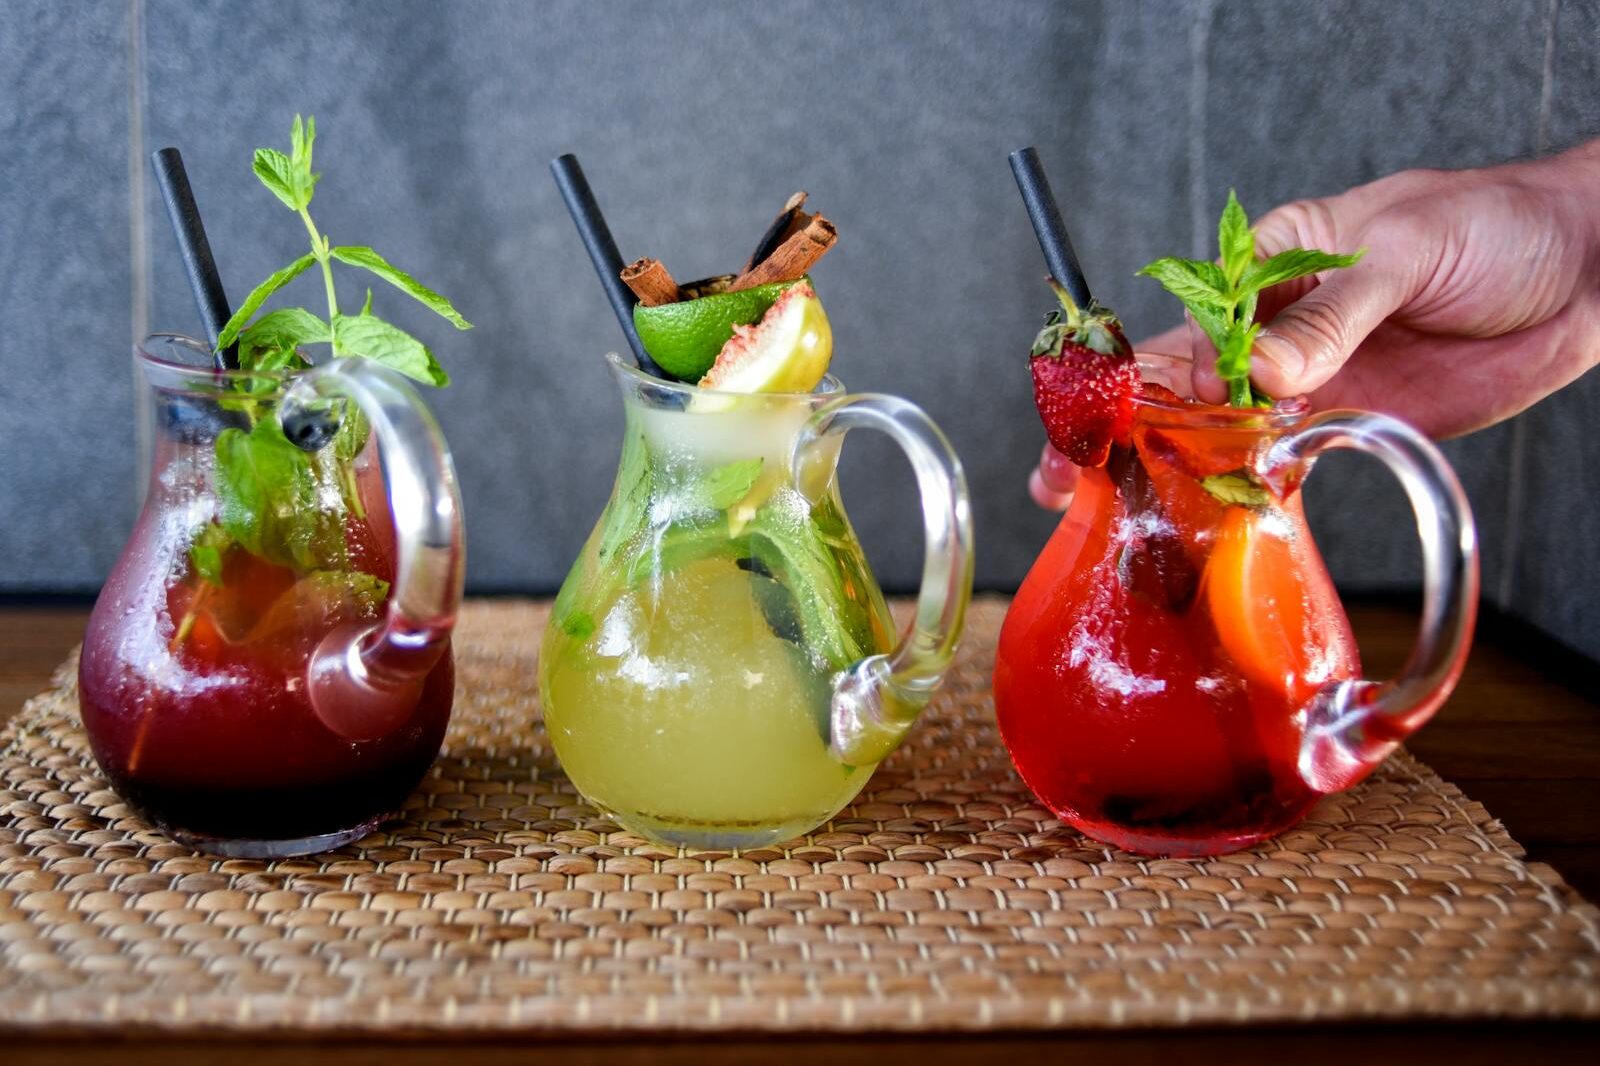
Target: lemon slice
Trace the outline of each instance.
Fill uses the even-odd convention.
[[[788,287],[755,325],[738,325],[699,384],[702,388],[741,393],[809,393],[826,375],[832,355],[832,329],[812,286],[804,279]]]

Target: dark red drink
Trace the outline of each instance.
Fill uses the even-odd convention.
[[[395,568],[393,531],[376,466],[356,468],[363,514],[342,511],[346,565],[338,570],[302,570],[265,560],[235,543],[222,551],[220,574],[199,574],[190,551],[209,502],[209,446],[166,441],[142,518],[94,608],[78,672],[82,715],[96,760],[119,792],[175,837],[225,854],[299,854],[357,837],[402,803],[438,752],[451,709],[454,671],[447,652],[428,673],[409,719],[376,739],[355,742],[329,729],[307,698],[307,663],[322,639],[334,628],[381,619]]]

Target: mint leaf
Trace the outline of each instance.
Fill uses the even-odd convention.
[[[301,617],[325,617],[339,613],[341,607],[353,606],[359,615],[371,617],[382,607],[390,591],[390,583],[374,575],[355,570],[323,570],[313,572],[301,580],[287,596],[292,596],[299,609],[296,613]]]
[[[1350,267],[1364,256],[1364,249],[1348,255],[1331,253],[1313,249],[1293,248],[1253,264],[1245,271],[1238,283],[1240,288],[1256,292],[1287,281],[1332,269]]]
[[[287,155],[273,148],[259,148],[255,150],[252,167],[254,173],[264,186],[291,210],[298,212],[305,210],[311,201],[315,185],[321,176],[311,171],[311,147],[315,137],[314,119],[304,126],[301,117],[297,114],[291,133],[291,154]]]
[[[372,248],[364,246],[343,246],[331,248],[330,255],[342,262],[368,270],[405,292],[450,322],[460,331],[472,328],[471,324],[458,313],[449,300],[389,263]]]
[[[340,426],[333,441],[336,458],[345,463],[352,461],[360,454],[366,444],[370,429],[369,422],[360,407],[352,401],[346,401],[342,410]]]
[[[256,373],[234,381],[218,402],[225,409],[247,413],[253,430],[227,429],[215,442],[218,541],[197,541],[195,566],[213,570],[227,544],[237,544],[259,557],[304,572],[345,570],[348,560],[343,527],[346,515],[365,516],[353,462],[371,436],[368,421],[354,404],[343,404],[333,447],[309,456],[283,438],[282,430],[260,394],[278,387],[276,372],[307,367],[301,345],[331,343],[335,355],[356,354],[371,358],[426,384],[445,385],[449,379],[425,344],[371,315],[371,289],[359,315],[339,315],[332,266],[335,257],[377,273],[464,329],[469,327],[446,299],[389,264],[369,248],[335,249],[317,228],[308,209],[321,176],[314,170],[315,118],[295,115],[287,153],[270,147],[255,150],[251,169],[266,188],[301,218],[309,237],[311,251],[270,276],[250,293],[220,333],[218,349],[238,344],[240,368]],[[302,308],[285,308],[255,317],[267,300],[316,263],[321,271],[328,302],[327,321]]]
[[[257,148],[254,154],[252,170],[263,185],[291,210],[298,211],[307,205],[300,200],[298,191],[299,183],[296,178],[293,165],[289,157],[272,148]]]
[[[219,434],[215,443],[215,491],[218,509],[217,523],[231,539],[259,558],[303,572],[320,569],[345,569],[347,558],[341,510],[326,507],[320,489],[333,478],[314,463],[313,457],[285,439],[277,419],[269,416],[260,419],[249,433],[232,427]]]
[[[1266,506],[1270,501],[1269,494],[1248,471],[1240,470],[1228,473],[1208,476],[1201,478],[1201,486],[1214,497],[1225,504],[1253,507]]]
[[[253,290],[228,321],[221,332],[216,346],[219,351],[232,345],[244,326],[268,298],[306,270],[316,261],[314,255],[309,253],[275,272]]]
[[[266,374],[289,369],[300,369],[302,361],[293,347],[264,344],[246,349],[241,345],[242,353],[240,359],[241,369]],[[276,382],[264,379],[259,381],[251,381],[247,387],[253,392],[269,392],[276,388]],[[248,351],[248,358],[243,353]]]
[[[1219,223],[1218,238],[1222,269],[1230,287],[1237,286],[1242,275],[1255,259],[1255,239],[1247,217],[1235,194],[1231,189]]]
[[[306,364],[294,347],[263,346],[259,347],[248,347],[241,341],[239,362],[242,370],[260,375],[241,380],[240,386],[244,391],[257,396],[275,392],[281,385],[276,375],[282,371],[302,369]],[[227,407],[227,400],[222,403]]]
[[[648,519],[649,506],[654,492],[654,477],[648,449],[642,434],[629,432],[624,441],[612,498],[602,518],[603,527],[597,557],[602,564],[611,564],[616,551],[642,531]]]
[[[567,615],[559,622],[561,630],[574,639],[581,641],[586,639],[598,628],[592,615],[584,611],[578,611]]]
[[[308,206],[312,198],[315,184],[320,180],[320,175],[311,171],[313,149],[316,133],[314,116],[303,121],[297,113],[291,132],[291,153],[290,160],[298,193],[302,199],[302,206]]]
[[[192,568],[204,581],[219,587],[222,583],[223,555],[233,542],[227,532],[215,521],[205,526],[192,542],[188,553]]]
[[[1220,268],[1211,262],[1168,257],[1155,260],[1139,270],[1136,275],[1154,278],[1187,305],[1200,303],[1222,307],[1227,303],[1229,285]]]
[[[1365,251],[1344,255],[1294,248],[1261,262],[1255,261],[1255,235],[1232,189],[1217,228],[1221,265],[1171,257],[1155,260],[1137,273],[1154,278],[1181,300],[1217,349],[1217,372],[1229,384],[1230,402],[1236,406],[1256,406],[1265,401],[1252,390],[1249,380],[1252,345],[1261,328],[1255,322],[1260,290],[1284,281],[1333,268],[1349,266],[1359,260]]]
[[[1213,304],[1189,304],[1188,309],[1196,322],[1218,350],[1222,348],[1231,327],[1230,315],[1225,308]]]
[[[1221,268],[1210,262],[1169,257],[1154,261],[1137,272],[1140,276],[1152,277],[1183,302],[1201,328],[1220,350],[1231,322],[1229,285]]]
[[[1259,290],[1250,289],[1244,291],[1239,301],[1235,315],[1238,322],[1246,324],[1254,323],[1259,294]]]
[[[849,621],[850,598],[840,591],[846,583],[841,566],[843,555],[828,544],[816,513],[797,515],[777,502],[761,508],[749,524],[744,543],[764,565],[769,575],[792,593],[808,651],[825,659],[831,671],[844,670],[865,653]]]
[[[1217,359],[1217,368],[1220,375],[1226,379],[1247,376],[1252,344],[1261,327],[1256,324],[1246,326],[1236,326],[1230,330],[1219,347]]]
[[[239,334],[239,360],[241,368],[248,370],[278,370],[295,363],[298,345],[331,341],[331,332],[327,324],[313,314],[301,308],[286,308],[270,312],[260,317]]]
[[[581,642],[595,630],[594,618],[588,612],[578,610],[579,598],[586,590],[587,583],[584,579],[585,555],[581,554],[574,561],[559,590],[551,609],[550,623]]]
[[[735,461],[718,467],[708,472],[698,489],[696,502],[701,502],[715,510],[724,511],[738,503],[747,496],[760,474],[764,461],[761,457],[745,460]]]
[[[441,387],[448,384],[448,376],[425,345],[399,328],[368,314],[353,315],[338,315],[333,320],[333,339],[345,354],[363,356],[385,365],[422,383]]]

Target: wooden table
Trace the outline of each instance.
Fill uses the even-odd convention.
[[[1449,1055],[1456,1065],[1523,1060],[1536,1047],[1539,1062],[1589,1062],[1600,1047],[1600,1026],[1558,1023],[1470,1024],[1466,1025],[1283,1027],[1158,1033],[1026,1035],[973,1038],[786,1038],[775,1042],[736,1039],[567,1044],[533,1041],[447,1042],[342,1040],[243,1047],[227,1041],[131,1034],[123,1041],[86,1041],[67,1035],[0,1044],[0,1060],[11,1066],[34,1062],[140,1064],[227,1061],[233,1066],[295,1057],[303,1066],[319,1064],[405,1066],[421,1062],[700,1063],[759,1061],[866,1063],[891,1055],[935,1063],[991,1062],[1006,1057],[1109,1056],[1126,1063],[1165,1062],[1180,1054],[1192,1061],[1265,1062],[1291,1055],[1299,1066],[1357,1060],[1415,1062]],[[1600,669],[1519,624],[1490,614],[1480,625],[1479,638],[1460,687],[1445,709],[1409,746],[1416,755],[1502,819],[1533,861],[1550,863],[1587,898],[1600,899]],[[0,605],[0,723],[18,711],[25,699],[47,687],[51,672],[82,637],[87,607]],[[1414,613],[1401,603],[1367,602],[1349,605],[1367,669],[1375,674],[1391,673],[1403,659],[1413,636]]]

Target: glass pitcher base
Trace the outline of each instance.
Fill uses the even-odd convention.
[[[1192,828],[1176,831],[1158,826],[1134,827],[1086,820],[1056,809],[1064,822],[1083,835],[1125,851],[1144,855],[1181,859],[1220,855],[1239,851],[1275,837],[1299,823],[1307,812],[1300,811],[1279,821],[1250,827],[1220,827],[1214,831],[1202,831]]]
[[[163,831],[175,841],[198,851],[229,858],[269,859],[305,856],[331,851],[364,837],[391,815],[380,814],[348,829],[327,833],[287,839],[245,839],[218,837],[163,826]]]
[[[696,824],[678,820],[665,820],[645,815],[625,815],[601,806],[601,811],[624,829],[656,842],[676,847],[705,850],[741,850],[768,846],[800,837],[827,823],[835,812],[769,824]]]

